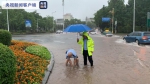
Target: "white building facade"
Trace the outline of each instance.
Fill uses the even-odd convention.
[[[86,22],[94,22],[94,18],[90,18],[86,17]]]
[[[68,13],[64,15],[64,19],[68,19],[70,21],[72,19],[74,19],[72,15],[70,14],[72,13]]]

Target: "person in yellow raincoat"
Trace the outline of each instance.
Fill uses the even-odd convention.
[[[83,34],[81,38],[79,38],[81,39],[77,38],[77,43],[81,45],[82,47],[82,52],[84,60],[84,65],[87,65],[87,57],[89,61],[91,66],[93,66],[93,60],[92,55],[94,51],[94,43],[93,39],[89,36],[87,32],[83,32]]]

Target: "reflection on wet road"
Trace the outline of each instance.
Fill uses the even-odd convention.
[[[50,49],[53,53],[55,57],[55,64],[51,75],[48,81],[48,84],[149,84],[150,82],[150,54],[150,50],[148,47],[142,46],[132,46],[132,44],[119,43],[121,42],[117,40],[122,38],[116,36],[114,37],[110,37],[110,38],[97,35],[93,35],[91,36],[95,42],[95,52],[93,53],[94,67],[86,66],[83,65],[83,57],[81,53],[81,48],[76,42],[76,34],[57,34],[59,35],[53,34],[42,34],[40,35],[29,35],[17,36],[13,36],[13,39],[23,40],[25,41],[36,42]],[[70,48],[74,48],[76,51],[79,57],[79,67],[73,67],[65,66],[65,51]]]

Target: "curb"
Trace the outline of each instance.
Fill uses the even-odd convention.
[[[51,54],[51,58],[50,63],[48,66],[46,72],[45,70],[45,75],[42,81],[42,84],[47,84],[48,80],[54,66],[54,64],[55,62],[53,53],[49,50]]]

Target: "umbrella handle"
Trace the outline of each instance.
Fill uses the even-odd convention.
[[[78,32],[77,34],[77,39],[78,37]]]

